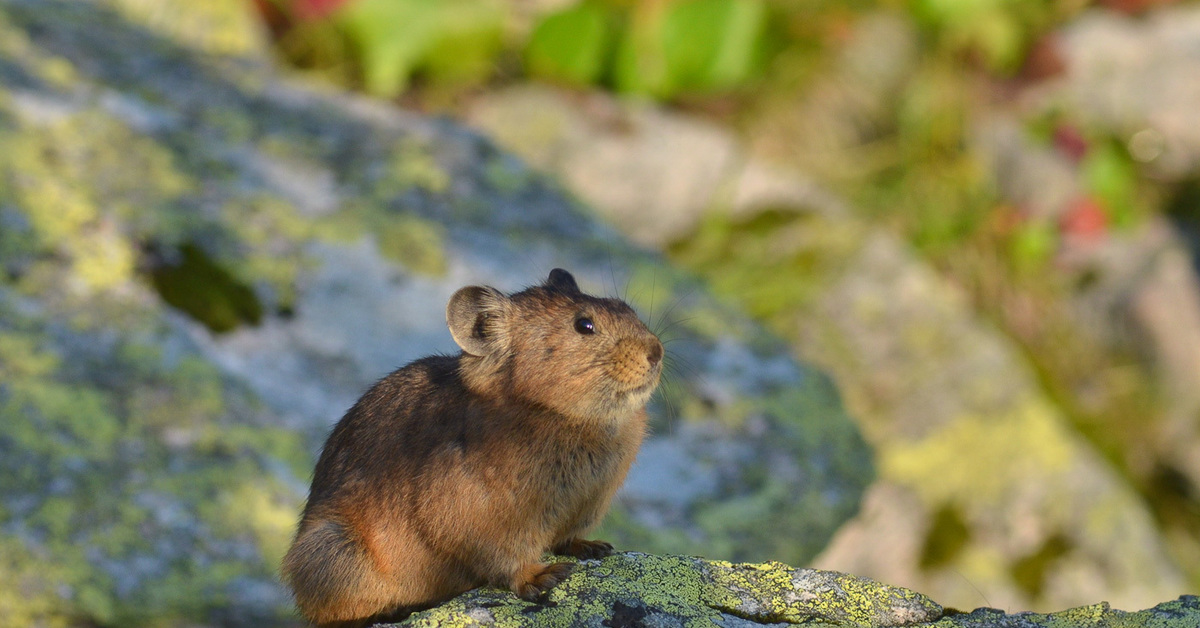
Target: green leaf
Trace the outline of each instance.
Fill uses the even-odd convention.
[[[1021,226],[1014,234],[1011,244],[1011,260],[1017,272],[1026,274],[1043,271],[1058,246],[1058,240],[1057,233],[1051,225],[1041,221],[1031,221]]]
[[[761,2],[741,0],[692,0],[677,3],[667,16],[663,26],[664,48],[673,81],[680,89],[710,91],[732,88],[749,78],[757,68],[758,52],[765,22],[765,7]]]
[[[1137,173],[1131,160],[1123,151],[1111,142],[1097,144],[1086,155],[1080,166],[1084,186],[1103,203],[1114,225],[1124,228],[1131,226],[1136,219],[1136,197]]]
[[[491,63],[499,47],[503,16],[502,6],[490,0],[356,0],[346,4],[333,18],[357,48],[366,91],[379,96],[394,96],[406,87],[414,71],[422,68],[430,70],[434,80],[477,80],[490,73]]]
[[[591,3],[583,3],[548,16],[534,29],[526,51],[526,60],[530,74],[537,77],[581,86],[595,84],[602,76],[612,43],[613,35],[612,23],[613,17],[607,8]]]
[[[664,5],[649,3],[635,7],[630,25],[618,49],[615,71],[616,83],[620,91],[666,98],[685,92],[710,92],[731,89],[750,79],[759,69],[766,19],[766,9],[763,2],[755,0],[685,0]]]
[[[914,16],[936,31],[938,39],[952,50],[969,51],[977,55],[991,70],[1009,74],[1019,68],[1036,25],[1044,21],[1048,11],[1042,0],[912,0],[911,7]]]

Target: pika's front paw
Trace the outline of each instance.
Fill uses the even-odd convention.
[[[562,581],[573,571],[575,564],[566,562],[558,562],[547,565],[540,563],[532,563],[523,567],[513,580],[512,589],[517,596],[527,601],[535,601],[545,593]]]
[[[606,557],[613,553],[613,546],[608,542],[597,540],[586,540],[578,538],[573,538],[555,546],[552,550],[555,554],[572,556],[581,559],[597,559]]]

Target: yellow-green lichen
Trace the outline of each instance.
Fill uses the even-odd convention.
[[[387,162],[383,175],[376,184],[374,192],[377,199],[387,200],[414,188],[436,194],[444,193],[449,187],[451,180],[449,174],[438,162],[431,149],[426,143],[410,139],[398,143]]]
[[[1035,472],[1040,475],[1065,471],[1073,458],[1073,445],[1059,420],[1056,410],[1041,397],[1030,397],[1015,404],[1006,415],[989,417],[962,417],[922,440],[912,443],[894,443],[881,454],[881,472],[883,476],[916,488],[928,503],[991,501],[998,499]],[[963,460],[962,452],[973,452],[968,462]]]
[[[44,125],[28,125],[20,129],[3,131],[0,140],[6,147],[0,157],[0,202],[8,202],[25,217],[30,238],[19,246],[26,250],[52,253],[54,257],[40,259],[22,275],[24,288],[32,293],[46,289],[60,290],[63,284],[84,293],[115,289],[133,278],[137,238],[148,231],[158,231],[169,218],[165,212],[154,211],[175,201],[188,186],[187,178],[176,169],[171,154],[154,142],[139,135],[104,113],[86,112]],[[58,258],[68,261],[66,280],[49,266],[58,264]]]
[[[951,614],[927,626],[931,628],[984,628],[989,626],[1012,625],[1034,628],[1189,628],[1200,624],[1200,599],[1193,595],[1185,595],[1173,601],[1163,603],[1148,609],[1132,612],[1113,609],[1104,602],[1047,614],[1037,613],[1023,613],[1018,616],[1008,615],[994,609],[980,609],[968,614]]]
[[[411,272],[432,277],[442,277],[450,266],[446,251],[446,237],[445,228],[437,223],[412,214],[390,211],[375,203],[360,201],[348,203],[340,210],[319,220],[316,224],[314,233],[316,237],[337,242],[354,242],[364,237],[372,237],[382,257],[401,265]]]
[[[115,0],[111,3],[128,19],[146,27],[177,44],[215,55],[237,55],[262,54],[266,48],[261,26],[255,22],[252,10],[239,0],[206,0],[202,2],[193,2],[186,0]]]
[[[31,551],[21,542],[11,537],[0,535],[0,617],[7,626],[40,626],[46,628],[64,628],[71,624],[69,613],[64,611],[58,589],[61,585],[61,575],[54,564],[46,560],[46,556]]]
[[[382,220],[376,236],[380,252],[387,258],[397,262],[416,273],[436,277],[444,275],[448,267],[448,262],[445,251],[444,230],[440,225],[409,215],[393,215]]]
[[[618,554],[599,561],[581,561],[576,572],[549,592],[543,604],[520,601],[507,591],[480,589],[465,594],[440,607],[414,615],[405,624],[415,626],[456,626],[477,625],[482,617],[497,625],[578,626],[602,617],[614,625],[656,625],[711,626],[714,622],[741,619],[764,623],[779,622],[867,627],[900,625],[935,619],[941,614],[941,608],[917,593],[838,573],[794,569],[781,563],[739,564],[680,556]]]
[[[170,625],[185,618],[199,618],[222,601],[237,578],[270,580],[294,521],[296,496],[263,466],[269,451],[296,468],[312,465],[298,437],[279,428],[257,428],[238,420],[219,372],[212,365],[187,355],[166,360],[160,350],[125,339],[104,356],[75,355],[14,313],[5,311],[5,328],[0,328],[0,370],[5,377],[0,414],[0,525],[17,516],[39,552],[38,572],[53,580],[54,614],[40,619],[45,600],[24,568],[0,557],[0,585],[16,579],[30,592],[27,606],[0,596],[0,606],[16,617],[34,616],[33,624],[55,625],[59,617],[82,618],[107,625]],[[79,360],[102,360],[105,369],[80,379]],[[0,545],[22,542],[0,534]],[[261,562],[255,563],[247,552],[260,552]],[[228,556],[220,547],[241,547]],[[196,560],[204,561],[205,569],[195,570]],[[106,345],[92,338],[88,346]],[[244,399],[234,404],[245,411]]]
[[[303,217],[292,204],[278,197],[261,194],[247,199],[236,199],[226,204],[222,210],[224,221],[237,235],[241,244],[250,252],[241,262],[240,269],[244,276],[264,285],[270,292],[269,303],[278,309],[287,309],[293,306],[296,298],[295,289],[298,274],[313,267],[315,262],[304,253],[304,244],[319,232],[315,221]]]

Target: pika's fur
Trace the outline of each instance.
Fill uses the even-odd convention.
[[[282,573],[305,617],[320,625],[361,625],[389,614],[431,606],[484,583],[504,587],[532,601],[566,577],[573,564],[540,562],[545,551],[585,558],[608,556],[611,544],[581,538],[600,520],[630,467],[646,431],[645,405],[659,382],[663,346],[625,302],[582,294],[570,272],[555,268],[544,283],[509,296],[489,287],[470,286],[455,292],[447,307],[447,325],[462,354],[421,358],[381,379],[340,419],[323,448],[295,540],[283,561]]]

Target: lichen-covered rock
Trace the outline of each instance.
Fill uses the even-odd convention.
[[[996,609],[982,608],[966,614],[951,614],[931,624],[930,628],[1169,628],[1192,626],[1200,621],[1200,597],[1185,594],[1176,600],[1159,604],[1151,608],[1134,612],[1128,612],[1111,608],[1108,603],[1100,603],[1048,614],[1034,613],[1022,613],[1008,614]]]
[[[736,626],[797,624],[875,627],[907,626],[940,618],[944,609],[919,593],[836,572],[792,568],[782,563],[740,564],[689,557],[619,553],[602,560],[582,560],[574,573],[537,603],[523,602],[508,592],[494,589],[477,589],[460,596],[442,606],[412,615],[401,625],[422,626],[682,626],[701,625]]]
[[[839,626],[849,628],[917,627],[952,628],[1192,628],[1200,619],[1200,598],[1190,595],[1137,612],[1117,611],[1102,603],[1049,614],[1011,613],[984,607],[968,613],[944,608],[920,593],[833,571],[794,568],[781,563],[739,564],[688,557],[619,553],[602,560],[581,561],[575,573],[536,603],[521,601],[507,591],[477,588],[439,607],[409,616],[400,626],[454,627],[489,626],[600,626],[629,628],[658,626],[743,628],[765,625]]]
[[[604,227],[551,183],[476,135],[448,122],[418,118],[377,103],[290,83],[275,74],[240,2],[0,0],[0,406],[0,616],[34,624],[268,624],[294,621],[294,612],[274,573],[294,526],[317,448],[330,427],[369,383],[417,356],[454,349],[443,319],[445,301],[461,285],[486,282],[510,291],[538,281],[555,265],[571,269],[589,291],[620,294],[639,308],[667,342],[670,374],[653,409],[655,430],[602,534],[624,548],[706,554],[733,559],[808,560],[853,512],[873,472],[870,455],[826,375],[793,360],[784,346],[689,278]]]

